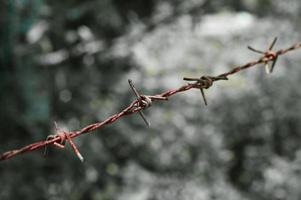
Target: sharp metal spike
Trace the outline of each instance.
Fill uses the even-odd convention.
[[[148,127],[150,127],[151,124],[150,123],[146,118],[143,112],[141,110],[137,112],[139,113],[139,114],[147,126]]]
[[[254,47],[248,46],[247,48],[252,51],[260,54],[264,54],[264,52],[253,48]]]
[[[132,90],[138,99],[139,101],[141,97],[140,96],[138,92],[134,86],[131,79],[128,79],[128,82]]]
[[[183,80],[188,81],[199,81],[201,79],[199,78],[194,78],[184,77]]]
[[[274,60],[270,69],[270,73],[272,73],[278,58],[278,56],[276,56],[276,58]]]
[[[131,79],[128,79],[128,82],[132,90],[136,96],[137,98],[139,103],[143,102],[141,101],[141,97],[140,95],[134,86]],[[138,112],[141,117],[147,126],[148,127],[150,127],[150,121],[149,123],[145,116],[141,110],[138,111]]]
[[[66,137],[70,145],[74,152],[81,162],[84,162],[84,158],[83,157],[74,143],[71,138],[69,134],[70,133],[66,133]]]
[[[276,37],[275,37],[269,47],[269,50],[273,50],[272,49],[276,43],[278,38]]]
[[[48,153],[48,147],[47,146],[49,145],[46,145],[44,149],[43,156],[46,157]]]
[[[207,106],[208,105],[207,102],[205,94],[203,88],[200,88],[201,93],[205,104]]]
[[[270,72],[270,67],[268,63],[265,63],[265,68],[266,74],[270,74],[271,70]]]
[[[48,145],[45,145],[44,152],[43,151],[43,156],[46,157],[48,153]],[[48,135],[46,139],[46,141],[50,140],[52,136],[53,138],[53,135]]]

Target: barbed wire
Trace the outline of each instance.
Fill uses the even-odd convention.
[[[128,106],[121,111],[105,119],[105,120],[88,125],[77,131],[63,131],[56,127],[56,135],[49,135],[46,140],[42,140],[25,146],[19,149],[7,151],[0,155],[0,161],[6,160],[23,153],[34,151],[43,147],[45,148],[44,155],[46,155],[47,151],[46,147],[51,145],[64,148],[66,140],[68,142],[79,159],[83,162],[85,160],[71,139],[84,134],[89,133],[103,126],[113,123],[122,117],[128,115],[138,112],[148,127],[150,124],[143,113],[142,110],[150,107],[154,101],[167,101],[169,97],[181,92],[187,91],[191,89],[200,89],[205,105],[209,104],[208,103],[203,89],[208,89],[212,86],[214,82],[222,80],[228,80],[228,77],[241,71],[255,66],[262,63],[265,64],[266,72],[271,74],[279,56],[297,49],[301,47],[301,43],[296,43],[287,48],[276,51],[272,50],[278,38],[275,38],[266,51],[258,50],[252,47],[248,46],[248,49],[254,52],[261,54],[262,56],[258,59],[239,66],[235,67],[229,71],[216,76],[203,76],[199,78],[184,77],[183,80],[188,81],[188,83],[177,88],[168,90],[159,94],[153,95],[141,95],[135,87],[131,80],[129,79],[129,84],[134,93],[137,98],[131,102]],[[270,62],[272,62],[271,67]],[[193,83],[189,82],[193,81]]]

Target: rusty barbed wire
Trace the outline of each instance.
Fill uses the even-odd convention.
[[[0,155],[0,161],[6,160],[23,153],[30,152],[51,145],[63,148],[67,139],[77,157],[82,161],[85,159],[82,156],[74,143],[71,139],[90,132],[91,132],[105,125],[113,123],[123,116],[129,115],[138,112],[148,127],[150,125],[142,111],[143,110],[151,106],[154,101],[166,101],[169,97],[181,92],[183,92],[192,89],[200,89],[205,105],[208,104],[205,96],[204,89],[208,89],[212,86],[214,82],[222,80],[228,80],[228,77],[241,71],[262,63],[265,64],[267,74],[272,72],[279,56],[297,49],[301,47],[301,42],[293,44],[293,45],[287,48],[276,51],[272,51],[272,50],[278,38],[275,38],[266,51],[261,51],[249,46],[248,49],[262,55],[259,59],[235,67],[229,71],[216,76],[203,76],[199,78],[184,77],[184,81],[193,81],[193,83],[187,83],[177,88],[168,90],[162,93],[154,95],[140,95],[129,78],[129,84],[137,99],[133,100],[126,108],[102,121],[88,125],[77,131],[62,131],[56,127],[56,135],[49,135],[46,140],[35,142],[18,149],[7,151]],[[269,62],[272,62],[272,66],[269,68]],[[45,153],[48,151],[45,148]]]

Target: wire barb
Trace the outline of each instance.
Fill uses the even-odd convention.
[[[270,52],[271,51],[276,43],[278,39],[279,38],[275,37],[269,47]]]
[[[47,146],[52,145],[60,147],[64,147],[64,143],[62,141],[68,141],[76,154],[81,161],[85,160],[84,159],[76,147],[71,138],[77,137],[81,135],[86,133],[91,132],[106,125],[113,123],[122,117],[137,112],[142,111],[140,110],[152,105],[152,101],[158,100],[168,100],[168,97],[172,96],[178,93],[187,91],[194,88],[201,89],[207,89],[211,86],[213,82],[221,80],[228,80],[228,76],[233,75],[239,72],[250,68],[262,63],[264,64],[270,61],[274,61],[270,70],[272,72],[274,66],[277,60],[278,56],[283,55],[291,51],[301,48],[301,42],[296,43],[289,47],[288,48],[280,49],[277,51],[272,51],[277,39],[275,38],[268,48],[270,49],[266,52],[257,51],[264,55],[259,59],[250,61],[242,65],[237,66],[226,72],[215,76],[206,76],[199,78],[184,78],[184,80],[189,81],[196,81],[193,83],[185,84],[177,88],[171,89],[165,91],[160,94],[152,95],[140,95],[133,85],[131,80],[128,81],[130,85],[137,98],[121,111],[110,116],[104,120],[86,126],[77,131],[67,132],[57,130],[57,134],[49,137],[45,140],[38,141],[27,145],[18,149],[11,150],[0,154],[0,161],[6,160],[21,154],[33,151]],[[142,119],[148,124],[145,118]],[[252,47],[248,49],[253,49]],[[206,104],[206,100],[204,99],[204,100]]]
[[[56,134],[47,136],[46,141],[52,140],[56,138],[59,138],[59,142],[54,142],[51,144],[62,149],[65,148],[65,144],[66,140],[68,141],[74,152],[80,160],[82,163],[84,160],[84,159],[82,155],[80,153],[78,149],[72,140],[69,133],[65,131],[59,129],[56,122],[55,123],[54,121]],[[47,154],[47,146],[49,145],[45,145],[44,152],[44,156],[48,155]]]
[[[54,135],[49,135],[47,136],[46,141],[52,140],[53,139],[58,136],[60,139],[60,141],[58,142],[54,142],[53,145],[60,148],[64,148],[65,144],[65,135],[60,133],[62,132],[60,131],[56,122],[57,121],[54,121],[55,131],[56,134]],[[46,145],[44,149],[44,154],[43,152],[44,157],[46,157],[48,153],[48,145]]]
[[[144,95],[140,95],[136,88],[135,88],[131,79],[128,79],[128,84],[129,82],[130,87],[136,96],[137,97],[137,101],[138,101],[136,105],[136,107],[141,108],[138,112],[141,117],[147,126],[148,127],[150,127],[150,123],[146,118],[144,114],[141,109],[143,109],[147,107],[150,107],[152,105],[152,101],[149,97]]]
[[[70,133],[65,132],[65,135],[70,145],[77,156],[80,160],[82,162],[84,162],[84,158],[83,157],[74,143],[71,138],[69,134]]]
[[[266,72],[268,74],[272,73],[278,58],[278,53],[273,51],[272,50],[276,43],[278,39],[276,36],[270,44],[267,50],[265,51],[258,50],[250,46],[248,46],[248,49],[252,51],[263,55],[263,60]],[[271,68],[268,62],[271,61],[272,61],[272,63]]]
[[[195,81],[196,83],[196,88],[198,88],[200,89],[203,100],[206,106],[208,105],[206,97],[204,91],[204,89],[207,89],[211,87],[214,81],[219,80],[227,80],[227,77],[215,77],[207,76],[203,76],[199,78],[194,78],[184,77],[183,80],[188,81]]]

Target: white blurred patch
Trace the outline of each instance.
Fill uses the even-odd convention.
[[[43,65],[53,65],[58,64],[67,59],[69,56],[68,52],[65,50],[60,50],[58,51],[45,54],[39,58],[40,63]]]
[[[92,40],[94,37],[92,32],[89,27],[85,26],[82,26],[78,28],[78,33],[80,37],[82,40],[87,40],[85,41],[89,40]]]
[[[97,181],[99,175],[97,170],[95,168],[91,167],[90,167],[86,169],[86,180],[89,182],[93,182]]]
[[[65,33],[65,38],[67,42],[72,43],[76,41],[78,37],[77,33],[74,31],[67,31],[66,35]]]
[[[273,5],[275,6],[275,10],[276,10],[284,15],[293,15],[297,16],[300,10],[301,4],[300,5],[299,0],[292,0],[288,1],[278,0],[274,0]]]
[[[31,44],[36,42],[42,37],[44,33],[48,28],[48,23],[44,21],[40,21],[38,22],[34,25],[31,28],[27,33],[26,36],[26,40]]]
[[[160,2],[158,6],[156,15],[154,17],[154,22],[159,22],[172,15],[173,9],[172,5],[168,2]]]
[[[67,121],[69,122],[67,123],[68,127],[70,127],[71,130],[78,129],[80,128],[80,121],[75,117],[73,117]]]
[[[211,15],[204,16],[204,18],[198,27],[199,28],[195,31],[202,36],[219,36],[217,37],[228,35],[239,34],[249,28],[253,25],[255,21],[255,17],[252,15],[246,12],[240,12],[238,13],[222,13]]]
[[[283,184],[283,183],[285,179],[285,178],[281,172],[281,171],[278,170],[273,168],[268,168],[265,172],[264,174],[265,178],[269,180],[269,182],[273,183],[275,185],[279,185]]]
[[[62,90],[59,94],[59,97],[61,101],[65,103],[69,102],[72,98],[72,94],[70,90],[64,89],[66,90]]]
[[[103,50],[104,46],[102,42],[100,41],[91,41],[87,42],[83,42],[77,45],[75,49],[75,53],[80,54],[84,53],[93,54],[98,52],[102,50]]]

